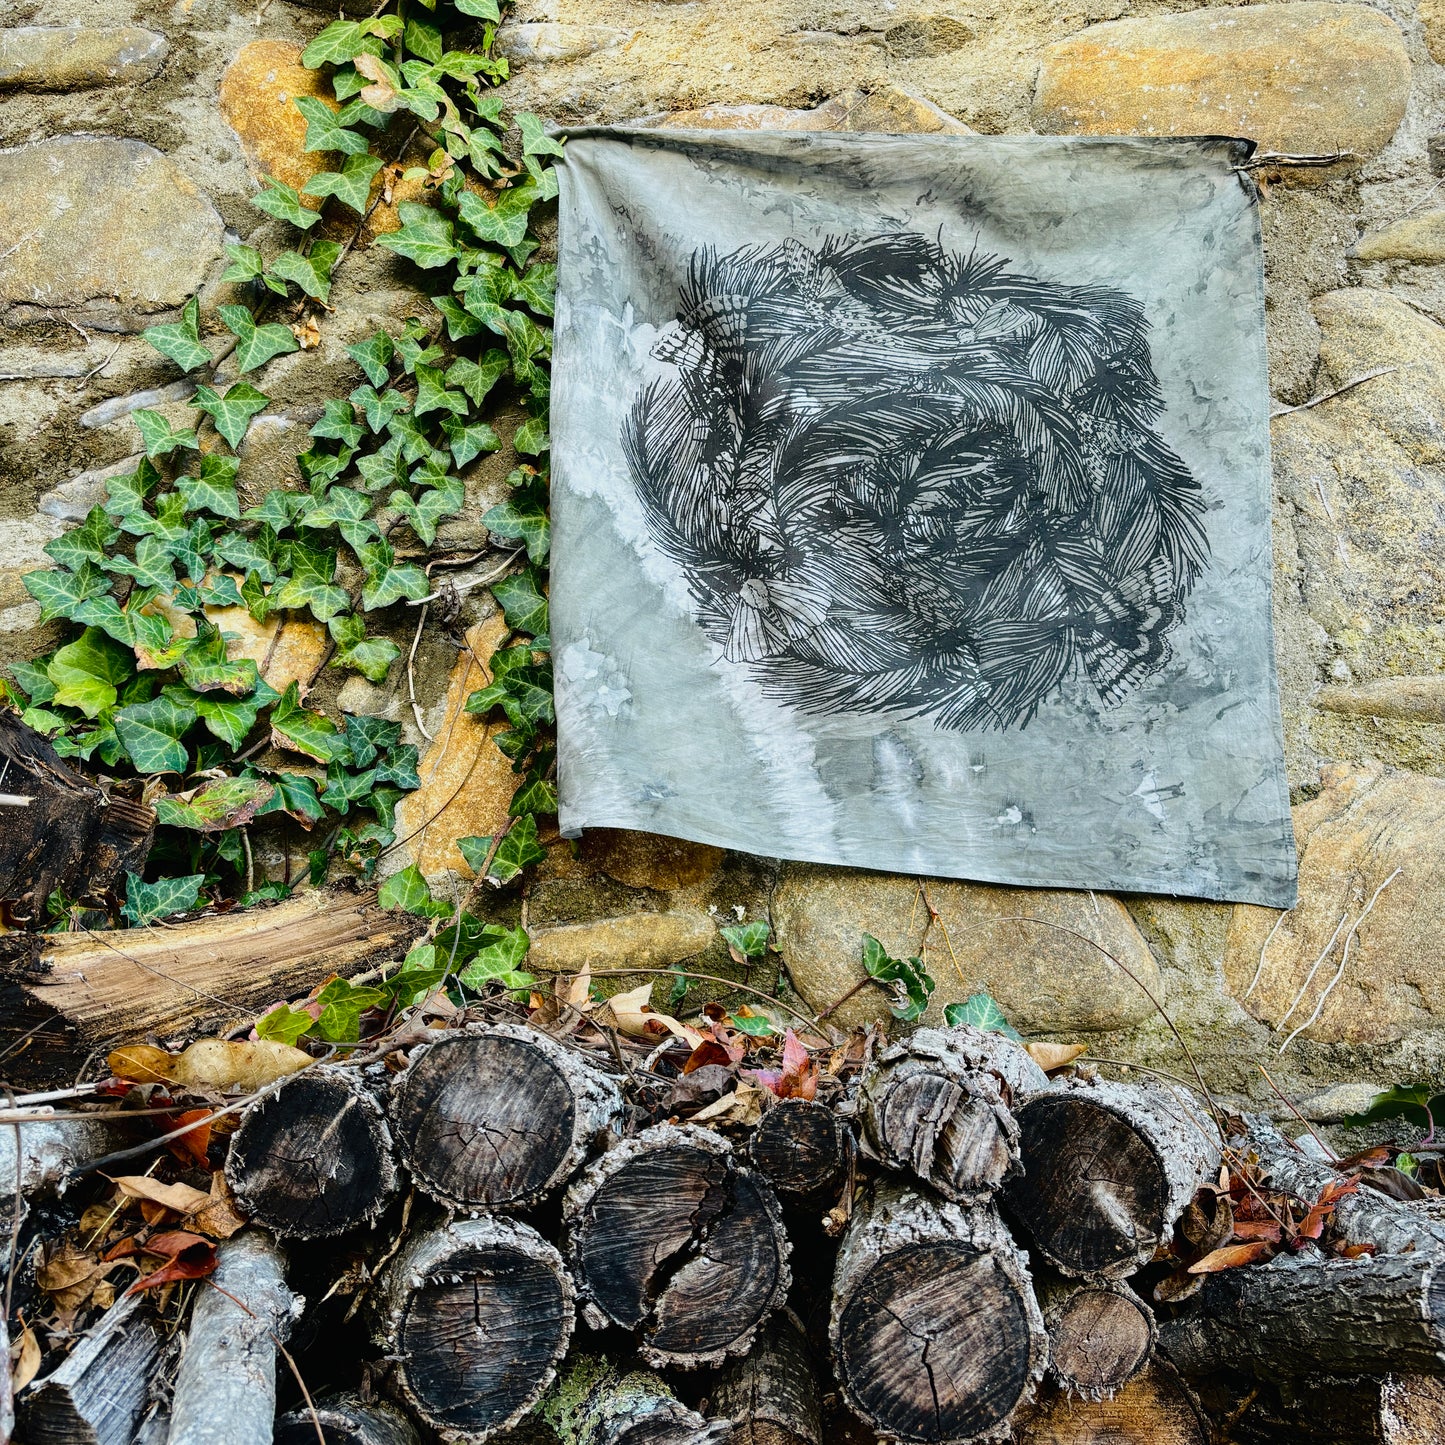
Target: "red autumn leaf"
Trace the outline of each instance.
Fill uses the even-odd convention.
[[[1279,1223],[1266,1220],[1250,1220],[1242,1221],[1236,1220],[1233,1233],[1236,1240],[1241,1241],[1267,1240],[1277,1243],[1282,1239],[1282,1230]]]
[[[1341,1246],[1338,1252],[1344,1257],[1353,1259],[1365,1256],[1374,1256],[1376,1252],[1376,1244],[1369,1242],[1359,1242]]]
[[[1390,1163],[1396,1151],[1388,1146],[1380,1145],[1368,1148],[1338,1161],[1337,1168],[1346,1171],[1356,1168],[1380,1168]]]
[[[212,1125],[206,1124],[187,1132],[168,1142],[167,1149],[184,1165],[195,1165],[202,1168],[209,1168],[208,1151]],[[205,1109],[183,1111],[174,1116],[174,1124],[168,1124],[168,1130],[178,1128],[209,1116],[212,1111]]]
[[[797,1038],[790,1027],[785,1031],[781,1070],[756,1070],[750,1077],[780,1098],[796,1098],[811,1100],[815,1097],[819,1073],[808,1051]]]
[[[1360,1184],[1355,1180],[1340,1180],[1326,1185],[1317,1201],[1300,1221],[1298,1233],[1301,1238],[1317,1240],[1322,1236],[1325,1225],[1340,1199],[1358,1189]]]
[[[706,1039],[695,1047],[683,1067],[683,1074],[689,1074],[707,1065],[717,1065],[725,1067],[735,1061],[727,1048],[713,1039]]]
[[[1250,1243],[1225,1246],[1212,1252],[1188,1267],[1188,1273],[1194,1275],[1213,1273],[1250,1264],[1258,1260],[1267,1259],[1275,1253],[1274,1245],[1267,1241],[1257,1241]]]
[[[178,1281],[202,1278],[215,1271],[218,1262],[214,1243],[199,1236],[185,1231],[171,1231],[154,1236],[144,1247],[145,1253],[159,1256],[167,1261],[160,1269],[137,1280],[126,1293],[130,1294]]]

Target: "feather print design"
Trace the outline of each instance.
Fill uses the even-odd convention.
[[[1171,661],[1170,640],[1208,558],[1201,487],[1154,428],[1163,409],[1142,308],[1121,290],[1037,281],[987,253],[953,254],[922,237],[902,233],[694,253],[675,317],[653,346],[660,374],[636,396],[624,431],[625,448],[652,539],[686,574],[699,622],[727,664],[747,668],[770,695],[804,712],[922,716],[953,730],[1024,727],[1069,678],[1082,679],[1103,707],[1115,707]]]

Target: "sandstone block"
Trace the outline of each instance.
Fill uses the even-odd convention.
[[[138,330],[156,320],[156,313],[176,309],[198,289],[221,252],[223,226],[220,217],[192,180],[167,156],[140,141],[69,135],[0,151],[0,318],[13,324],[42,319],[50,309],[111,329]]]
[[[1321,1043],[1384,1044],[1445,1022],[1445,959],[1439,943],[1445,928],[1445,781],[1387,769],[1338,764],[1327,770],[1322,794],[1294,810],[1300,849],[1300,902],[1285,915],[1246,905],[1234,909],[1225,950],[1224,973],[1231,992],[1254,1016],[1285,1036],[1303,1025],[1302,1038]]]
[[[580,854],[585,864],[630,887],[669,891],[701,883],[718,870],[725,855],[722,849],[669,837],[625,830],[599,828],[586,830],[580,845]]]
[[[940,918],[930,932],[928,962],[937,986],[924,1023],[941,1025],[945,1005],[984,990],[996,999],[1011,1022],[1022,1032],[1071,1034],[1127,1028],[1148,1018],[1153,1008],[1126,968],[1163,1001],[1158,966],[1142,935],[1122,905],[1111,896],[1059,890],[1032,890],[933,880],[926,887]],[[795,986],[814,1010],[830,1007],[864,977],[861,960],[863,934],[872,933],[895,957],[916,952],[927,916],[915,879],[811,865],[785,866],[773,895],[772,916],[776,943]],[[864,989],[829,1018],[842,1028],[887,1017],[882,990]]]
[[[1362,237],[1356,245],[1353,253],[1356,259],[1364,262],[1391,260],[1425,263],[1445,262],[1445,208],[1403,218],[1381,231]]]
[[[137,84],[154,76],[162,66],[169,46],[164,34],[134,26],[97,27],[73,26],[26,26],[0,30],[0,90],[66,91],[120,84]]]
[[[218,97],[221,114],[240,140],[249,168],[258,180],[269,175],[299,190],[314,174],[331,168],[334,157],[326,152],[305,152],[306,121],[292,102],[298,97],[317,97],[335,107],[326,75],[301,65],[302,46],[278,40],[256,40],[240,48],[222,76]],[[319,210],[322,200],[302,196],[302,203]]]
[[[674,910],[665,912],[640,912],[533,930],[527,967],[540,972],[574,974],[585,968],[615,968],[664,969],[703,952],[717,937],[717,924],[701,910]]]
[[[1430,55],[1437,63],[1445,64],[1445,0],[1420,0],[1418,12],[1422,24],[1426,45]]]
[[[889,134],[935,133],[973,134],[972,129],[931,102],[902,87],[889,85],[866,92],[860,90],[841,93],[816,107],[803,109],[757,104],[729,106],[717,105],[675,112],[642,123],[673,128],[869,132]]]
[[[553,62],[579,59],[600,51],[617,48],[632,38],[635,31],[602,25],[570,24],[536,22],[503,25],[498,38],[498,47],[509,59],[525,62]]]
[[[1445,724],[1445,675],[1415,677],[1407,676],[1383,678],[1357,684],[1332,686],[1321,689],[1315,701],[1320,708],[1349,716],[1384,718],[1431,724]]]
[[[1036,129],[1049,133],[1185,135],[1222,134],[1253,138],[1267,151],[1318,154],[1344,149],[1365,160],[1382,150],[1404,118],[1411,68],[1401,32],[1385,14],[1364,4],[1302,2],[1200,9],[1181,14],[1131,18],[1091,27],[1045,50],[1032,110]]]

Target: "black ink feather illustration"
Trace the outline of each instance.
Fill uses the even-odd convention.
[[[694,253],[676,316],[652,350],[667,371],[638,394],[626,425],[624,443],[653,541],[685,571],[701,625],[730,664],[746,667],[770,695],[809,713],[834,711],[928,717],[945,729],[1024,726],[1071,675],[1086,678],[1102,706],[1114,707],[1170,661],[1169,636],[1207,559],[1201,488],[1154,428],[1163,407],[1141,306],[1117,288],[1057,285],[1016,273],[999,256],[951,253],[918,235],[894,234]]]

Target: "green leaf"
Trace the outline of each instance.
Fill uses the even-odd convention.
[[[208,455],[201,457],[197,477],[183,476],[176,479],[175,488],[182,497],[188,511],[206,510],[218,516],[234,519],[240,518],[240,504],[234,483],[238,470],[236,458]],[[227,399],[246,384],[237,383],[228,394]]]
[[[494,597],[503,610],[506,621],[511,628],[537,637],[546,636],[549,626],[547,601],[538,588],[537,577],[530,567],[503,579],[491,587]]]
[[[448,477],[439,486],[422,491],[415,500],[403,491],[393,491],[388,503],[411,527],[421,541],[428,546],[434,542],[437,525],[441,519],[456,514],[465,504],[465,489],[459,478]]]
[[[180,739],[198,717],[195,710],[163,695],[153,701],[119,709],[115,714],[116,731],[137,771],[143,773],[186,772],[190,755]]]
[[[224,249],[231,263],[221,277],[222,281],[228,283],[246,283],[261,276],[265,268],[264,259],[258,249],[242,244],[227,244]]]
[[[336,20],[325,27],[310,43],[302,53],[302,65],[315,70],[324,64],[341,64],[363,53],[375,53],[374,43],[358,21]]]
[[[55,569],[35,571],[23,574],[20,581],[41,606],[41,621],[48,621],[58,617],[72,618],[87,599],[101,597],[110,591],[110,583],[104,572],[89,561],[85,561],[74,571]]]
[[[475,876],[480,876],[493,841],[493,836],[489,835],[484,837],[472,835],[458,838],[455,842],[467,865]]]
[[[532,778],[519,788],[509,806],[509,816],[518,817],[527,814],[549,816],[557,814],[559,802],[555,784],[544,778]]]
[[[287,1044],[294,1047],[308,1032],[315,1022],[309,1012],[294,1009],[282,1002],[257,1019],[254,1028],[259,1039]]]
[[[9,665],[12,677],[33,704],[44,704],[54,699],[56,686],[50,680],[44,658],[37,661],[17,661]]]
[[[183,307],[180,322],[149,327],[141,333],[143,339],[159,352],[174,361],[187,372],[210,363],[210,352],[200,343],[198,325],[198,298],[192,297]]]
[[[374,716],[346,714],[344,722],[345,732],[354,762],[357,766],[365,767],[371,764],[379,754],[396,746],[400,739],[400,724]]]
[[[1433,1129],[1445,1097],[1427,1086],[1407,1086],[1399,1085],[1375,1095],[1363,1112],[1348,1116],[1341,1121],[1346,1127],[1357,1128],[1394,1119],[1405,1119],[1423,1129]]]
[[[520,455],[538,456],[551,446],[546,423],[542,418],[530,417],[513,434],[512,443],[514,450]]]
[[[258,807],[274,794],[274,786],[260,778],[228,777],[206,783],[187,798],[163,795],[154,799],[157,821],[162,824],[202,832],[212,832],[243,825],[251,821]]]
[[[77,708],[88,718],[93,719],[116,703],[118,686],[135,674],[134,659],[127,648],[96,627],[87,627],[76,640],[56,651],[48,664],[47,675],[56,690],[50,700],[59,705]]]
[[[500,537],[521,539],[525,544],[529,561],[540,566],[546,559],[550,544],[550,527],[542,488],[529,488],[511,500],[498,504],[487,511],[482,518],[483,526]]]
[[[502,246],[516,245],[526,237],[528,222],[528,209],[536,190],[529,185],[501,192],[494,204],[490,205],[481,197],[469,190],[462,192],[458,199],[458,208],[462,219],[481,242]]]
[[[433,411],[446,411],[456,415],[464,416],[468,409],[467,400],[461,393],[448,391],[445,386],[443,373],[439,369],[419,364],[415,369],[415,375],[418,385],[418,393],[412,413],[418,417]]]
[[[155,411],[142,408],[134,411],[132,417],[140,433],[146,456],[151,457],[168,454],[180,448],[198,449],[198,442],[194,431],[173,428],[167,419]]]
[[[354,412],[349,402],[334,398],[326,400],[322,418],[311,427],[309,433],[313,438],[338,440],[346,447],[354,449],[364,440],[365,434],[360,424],[356,421]]]
[[[383,431],[392,417],[409,408],[411,402],[401,393],[391,388],[379,394],[370,383],[355,388],[350,394],[350,401],[361,410],[370,431],[376,433]]]
[[[765,957],[770,933],[768,921],[756,920],[750,923],[722,927],[720,932],[737,962]]]
[[[304,206],[296,189],[272,177],[267,177],[266,186],[259,194],[250,198],[250,204],[255,208],[278,219],[288,222],[303,230],[308,230],[321,219],[321,211]]]
[[[248,698],[233,698],[223,694],[218,696],[209,694],[196,697],[192,704],[209,732],[233,749],[239,749],[254,726],[261,704],[255,696]]]
[[[403,225],[398,231],[385,233],[376,238],[376,243],[409,259],[423,269],[433,269],[452,261],[457,253],[452,223],[431,207],[411,202],[402,202],[397,209]]]
[[[944,1011],[945,1022],[950,1027],[969,1025],[984,1031],[996,1032],[1015,1041],[1021,1041],[1021,1036],[1008,1022],[997,1002],[988,993],[980,992],[970,996],[967,1000],[946,1005]]]
[[[449,338],[455,341],[478,333],[483,329],[480,321],[469,313],[450,296],[438,296],[432,298],[433,304],[443,316],[447,325]]]
[[[365,610],[371,611],[402,599],[419,600],[428,594],[430,587],[425,573],[417,565],[396,563],[394,549],[383,539],[356,550],[367,575],[367,580],[363,587],[362,602]]]
[[[406,20],[404,32],[404,44],[407,51],[425,61],[436,62],[441,61],[443,50],[442,31],[437,25],[417,17],[410,17]]]
[[[500,22],[500,15],[497,0],[454,0],[455,7],[460,13],[487,21]]]
[[[562,156],[564,152],[563,145],[545,132],[545,123],[540,116],[528,112],[519,112],[516,116],[516,121],[523,140],[523,151],[525,155],[543,155]]]
[[[354,154],[345,161],[340,171],[322,171],[312,176],[301,189],[305,194],[315,197],[334,197],[359,214],[365,213],[369,200],[372,181],[383,165],[379,159],[368,154]]]
[[[201,384],[196,387],[195,404],[212,418],[218,432],[233,448],[238,447],[248,428],[251,418],[266,408],[270,399],[248,383],[237,382],[222,396],[209,386]],[[238,509],[225,515],[240,517]]]
[[[162,878],[153,883],[145,883],[136,873],[126,872],[126,901],[121,911],[133,926],[144,926],[196,907],[205,874]]]
[[[414,790],[420,786],[420,780],[417,774],[418,752],[414,745],[400,744],[391,748],[375,770],[377,784],[392,784],[405,791]]]
[[[514,283],[513,294],[540,314],[550,317],[554,315],[557,268],[553,263],[536,263],[528,268]]]
[[[492,981],[511,989],[526,988],[535,981],[533,975],[520,971],[519,966],[525,959],[530,947],[530,939],[524,927],[505,929],[495,926],[486,926],[483,933],[492,937],[473,956],[466,968],[459,973],[458,980],[467,989],[479,990]]]
[[[277,584],[268,598],[273,608],[295,609],[308,608],[317,621],[327,622],[350,606],[350,598],[345,590],[331,582],[335,572],[335,551],[307,548],[292,545],[290,549],[292,575]]]
[[[276,572],[271,556],[256,540],[237,532],[225,532],[217,540],[214,551],[216,557],[243,571],[255,574],[261,582],[269,583],[275,580]]]
[[[304,146],[305,152],[328,151],[356,154],[368,151],[369,143],[364,136],[346,128],[337,111],[318,96],[300,96],[293,99],[293,105],[308,122]]]
[[[367,798],[374,786],[375,769],[354,773],[341,763],[333,762],[328,765],[324,791],[326,804],[344,814],[353,802]]]
[[[299,702],[299,684],[293,680],[276,703],[270,717],[273,744],[278,747],[298,751],[325,763],[335,760],[345,761],[349,756],[349,750],[344,737],[324,714],[307,709]]]
[[[371,636],[364,620],[354,613],[347,612],[334,618],[328,623],[328,630],[338,649],[331,665],[349,668],[360,673],[375,685],[384,682],[391,666],[400,655],[400,647],[389,639]]]
[[[409,1008],[435,990],[445,979],[449,971],[449,958],[432,943],[416,944],[406,955],[398,972],[385,982],[384,986],[390,990],[400,1008]]]
[[[268,775],[276,791],[272,797],[256,811],[258,817],[274,812],[285,812],[308,829],[325,816],[325,806],[319,798],[315,781],[304,774],[283,770],[274,770]]]
[[[890,1012],[901,1021],[912,1022],[923,1015],[935,985],[920,958],[899,959],[891,957],[875,937],[865,933],[863,937],[862,959],[865,970],[871,979],[884,986],[892,996]]]
[[[479,364],[466,358],[459,358],[449,367],[445,378],[448,386],[459,387],[464,391],[475,406],[480,407],[497,381],[507,374],[510,368],[509,358],[503,351],[493,348],[485,352]]]
[[[360,365],[372,385],[379,388],[387,385],[389,378],[388,366],[394,356],[394,341],[386,331],[379,331],[366,341],[347,346],[347,354]]]
[[[764,1037],[776,1035],[778,1031],[774,1024],[765,1016],[750,1013],[729,1015],[730,1024],[744,1034],[755,1037]]]
[[[238,305],[221,306],[218,312],[223,322],[238,338],[239,342],[236,353],[236,363],[239,371],[253,370],[276,356],[291,353],[300,348],[289,328],[277,322],[267,323],[258,327],[249,309]]]
[[[260,680],[257,662],[248,657],[230,659],[224,637],[214,624],[199,618],[196,638],[186,644],[179,661],[181,676],[186,685],[198,693],[220,691],[236,696],[249,695]]]
[[[118,555],[110,558],[106,564],[110,571],[133,577],[139,586],[168,590],[175,586],[173,554],[168,545],[155,536],[144,536],[136,545],[134,560]]]
[[[308,295],[323,302],[328,301],[331,285],[331,271],[342,250],[340,243],[319,240],[314,242],[305,256],[293,250],[283,252],[275,258],[269,269],[272,275],[296,284]]]
[[[43,549],[54,561],[66,568],[77,569],[87,561],[101,563],[119,536],[119,531],[110,521],[102,507],[96,505],[87,515],[86,521],[48,542]]]
[[[356,1042],[359,1036],[359,1021],[361,1013],[390,1004],[390,995],[387,990],[370,986],[358,986],[341,979],[335,979],[325,985],[316,997],[321,1006],[316,1028],[317,1035],[324,1041],[339,1043]]]
[[[451,906],[433,897],[425,879],[416,865],[412,864],[387,878],[378,892],[378,902],[383,908],[392,909],[398,908],[417,916],[435,918],[449,917],[454,910]]]
[[[547,854],[537,841],[537,826],[535,816],[529,814],[519,817],[499,844],[490,869],[490,875],[504,883],[516,877],[527,865],[544,860]]]
[[[442,429],[448,440],[448,445],[457,466],[464,467],[478,455],[499,449],[502,444],[500,438],[491,426],[482,422],[466,422],[455,416],[442,417]]]

